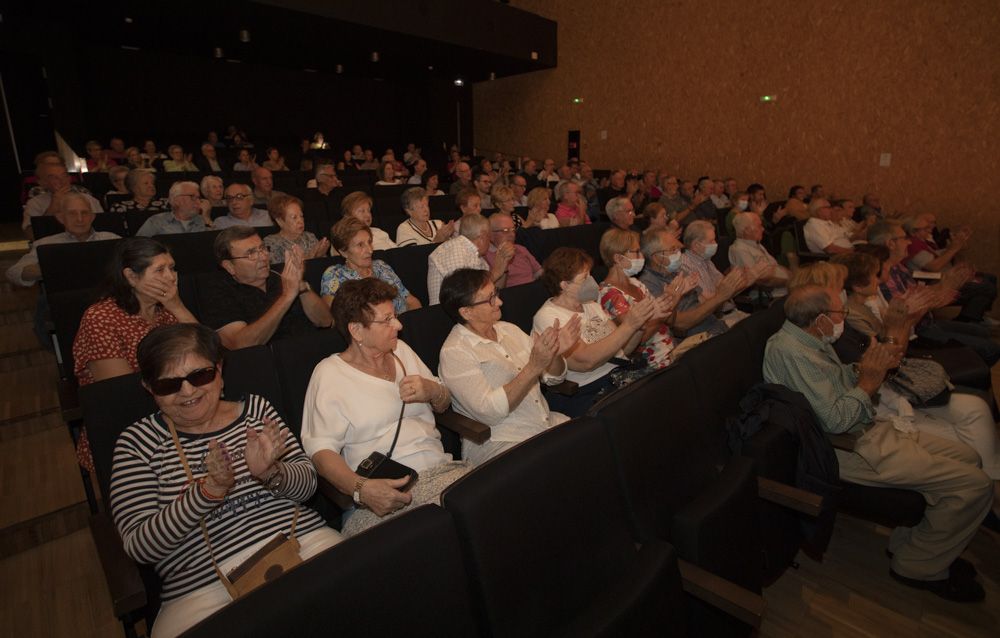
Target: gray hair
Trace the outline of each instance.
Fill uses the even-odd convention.
[[[902,222],[902,226],[908,235],[912,235],[917,224],[922,220],[926,219],[931,216],[929,213],[923,213],[905,218]]]
[[[470,240],[474,240],[479,238],[483,231],[489,229],[489,223],[487,219],[481,215],[477,214],[473,215],[467,215],[462,217],[459,231],[461,236],[465,237]]]
[[[219,177],[215,175],[207,175],[203,177],[200,183],[200,190],[203,194],[207,194],[207,185],[216,181],[221,185],[219,186],[224,185],[223,180]]]
[[[126,186],[129,191],[133,193],[138,180],[145,175],[149,175],[153,177],[155,182],[155,173],[152,169],[137,168],[129,171],[128,175],[126,177]]]
[[[126,166],[121,165],[117,165],[112,167],[108,170],[109,180],[116,180],[118,175],[126,176],[131,170]]]
[[[867,237],[869,243],[877,245],[886,245],[887,241],[891,239],[899,225],[898,221],[890,220],[883,220],[876,223],[868,230]]]
[[[565,189],[569,184],[574,183],[573,180],[560,180],[556,185],[554,189],[554,193],[557,201],[561,200],[564,194]]]
[[[420,187],[413,187],[405,190],[401,196],[401,203],[404,211],[409,210],[419,201],[428,197],[428,192],[424,189]]]
[[[181,193],[181,189],[186,186],[195,188],[196,190],[200,192],[199,185],[192,181],[178,181],[171,185],[168,192],[168,200],[172,207],[174,202],[174,201]]]
[[[67,207],[70,200],[78,200],[84,202],[86,205],[87,210],[93,211],[90,201],[87,196],[82,193],[74,191],[71,191],[63,197],[59,208],[57,212],[63,212]]]
[[[318,179],[322,170],[326,167],[330,167],[334,169],[334,177],[336,177],[336,168],[334,163],[329,161],[323,161],[316,164],[314,168],[314,178]]]
[[[663,236],[671,232],[664,228],[648,229],[642,233],[640,240],[640,249],[646,259],[650,260],[654,254],[664,250],[663,243]]]
[[[754,222],[754,218],[759,218],[756,213],[750,212],[741,212],[734,216],[733,223],[734,230],[737,236],[739,236],[751,226]]]
[[[694,242],[706,239],[710,231],[714,231],[714,227],[710,222],[703,220],[697,220],[688,224],[684,231],[683,238],[683,243],[688,247],[692,246]]]
[[[784,305],[785,317],[794,325],[804,328],[812,323],[819,315],[829,312],[831,305],[831,299],[829,290],[817,285],[805,285],[791,291]]]
[[[606,205],[605,211],[609,218],[613,219],[622,211],[629,199],[624,196],[617,196],[610,199]]]

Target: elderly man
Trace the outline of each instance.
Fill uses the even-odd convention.
[[[862,201],[862,205],[858,210],[860,216],[864,219],[869,219],[874,218],[875,221],[879,221],[885,218],[883,211],[878,195],[869,193],[863,196]]]
[[[676,175],[664,175],[661,180],[661,185],[662,193],[659,203],[663,205],[667,212],[668,218],[675,219],[680,212],[688,210],[690,202],[679,193],[680,181]]]
[[[273,175],[270,170],[261,166],[258,166],[252,170],[252,181],[254,186],[253,193],[255,206],[265,208],[273,197],[286,195],[284,192],[273,189]]]
[[[888,279],[879,285],[887,301],[898,295],[906,295],[917,283],[906,263],[910,241],[900,224],[890,220],[874,223],[868,230],[868,243],[887,247],[891,254],[886,264],[889,268]],[[950,340],[955,340],[974,349],[990,368],[1000,360],[1000,346],[991,337],[989,327],[972,322],[936,320],[929,312],[916,326],[917,334],[922,338],[937,343],[945,343]],[[938,294],[936,308],[947,306],[954,302],[963,286],[974,277],[974,270],[967,265],[958,265],[942,275],[940,282],[931,286]]]
[[[201,202],[199,188],[195,182],[181,181],[173,184],[169,190],[168,199],[172,210],[155,214],[148,218],[135,234],[139,236],[151,237],[156,235],[201,232],[208,229],[202,216]]]
[[[470,215],[465,217],[457,235],[444,242],[428,256],[428,285],[429,305],[439,304],[439,295],[442,281],[447,275],[461,268],[470,268],[490,271],[492,280],[497,288],[505,287],[508,266],[515,253],[514,244],[505,244],[497,249],[492,265],[485,258],[491,246],[490,223],[482,215]]]
[[[682,244],[668,228],[647,230],[641,237],[640,249],[645,259],[645,266],[639,278],[653,296],[660,296],[666,291],[682,296],[671,324],[672,329],[687,336],[705,332],[712,336],[724,333],[729,327],[717,314],[723,306],[745,286],[745,275],[743,269],[734,269],[714,286],[714,294],[702,294],[697,275],[685,273],[682,268]]]
[[[201,321],[217,331],[224,346],[230,350],[265,344],[273,340],[332,326],[332,316],[329,308],[303,279],[304,257],[300,247],[294,246],[285,252],[285,263],[280,275],[270,271],[269,253],[256,230],[250,227],[238,226],[220,232],[214,242],[215,258],[224,272],[216,273],[204,282]]]
[[[543,169],[537,173],[536,178],[539,181],[546,187],[551,188],[561,180],[554,160],[550,158],[546,158],[543,162]]]
[[[632,200],[625,196],[618,196],[609,200],[605,208],[605,212],[613,225],[618,228],[624,230],[638,231],[634,224],[635,218],[635,209]]]
[[[733,205],[729,196],[727,195],[724,181],[720,179],[713,180],[713,192],[711,196],[711,200],[717,209],[727,209],[732,207]]]
[[[455,166],[454,174],[456,179],[451,185],[449,189],[449,194],[454,195],[465,189],[472,188],[472,174],[471,169],[468,163],[461,161]]]
[[[480,197],[480,204],[482,209],[494,209],[490,194],[493,183],[493,178],[490,171],[477,168],[474,174],[474,182],[475,189]]]
[[[505,287],[515,286],[532,282],[540,276],[542,271],[541,266],[530,252],[522,245],[515,243],[516,235],[516,229],[513,218],[509,215],[498,211],[489,217],[489,222],[491,233],[491,245],[485,257],[491,269],[497,259],[498,253],[508,245],[513,247],[514,253],[508,264],[506,271]]]
[[[828,201],[820,198],[810,200],[809,206],[810,218],[806,223],[803,232],[809,251],[830,254],[838,254],[853,251],[853,244],[844,229],[833,218],[833,209]]]
[[[314,170],[314,176],[316,184],[316,188],[307,188],[303,194],[303,211],[307,217],[327,217],[333,225],[342,217],[340,206],[344,196],[342,191],[338,191],[342,184],[337,175],[334,165],[328,162],[317,164]]]
[[[235,226],[248,226],[265,227],[274,225],[266,209],[254,208],[253,199],[253,194],[250,187],[244,184],[231,184],[225,191],[225,200],[229,209],[229,213],[216,219],[213,225],[215,229],[220,230]]]
[[[413,174],[408,179],[406,183],[410,185],[421,186],[423,182],[424,175],[427,171],[428,167],[427,162],[419,157],[413,165]]]
[[[46,159],[38,163],[35,172],[41,192],[28,200],[23,209],[22,229],[29,239],[33,238],[31,227],[31,217],[49,215],[54,215],[62,206],[62,201],[69,193],[76,193],[82,195],[89,204],[92,212],[99,213],[103,212],[100,202],[94,198],[83,188],[71,184],[69,175],[64,164],[57,157],[52,159]]]
[[[53,214],[64,228],[64,232],[42,238],[33,243],[31,249],[6,271],[6,277],[12,284],[20,286],[31,286],[42,277],[37,256],[37,247],[42,245],[63,244],[118,239],[118,235],[113,233],[93,230],[92,225],[96,214],[92,211],[90,199],[80,193],[70,192],[61,197],[59,210]]]
[[[681,222],[686,224],[696,220],[703,220],[713,224],[717,223],[718,219],[716,206],[712,199],[715,189],[713,180],[709,177],[703,177],[699,179],[696,192],[692,200],[692,208],[689,214],[682,218],[678,214],[678,218]]]
[[[528,206],[526,193],[527,189],[527,181],[523,175],[514,175],[511,179],[511,185],[510,185],[514,198],[514,207],[524,207]]]
[[[608,186],[602,188],[597,191],[597,197],[601,211],[606,208],[608,202],[615,197],[627,195],[626,184],[627,172],[621,168],[611,173]]]
[[[763,272],[755,283],[770,290],[772,297],[785,296],[787,292],[786,286],[790,277],[788,269],[778,264],[775,258],[760,244],[764,230],[761,217],[755,213],[745,212],[736,215],[733,220],[736,239],[729,249],[729,260],[732,266],[747,268],[764,268]]]
[[[974,569],[958,559],[989,511],[992,501],[993,482],[979,468],[979,455],[966,444],[940,439],[925,432],[914,435],[904,424],[887,420],[876,421],[876,400],[887,371],[898,365],[903,350],[873,341],[856,366],[843,365],[831,345],[843,328],[845,311],[838,292],[814,286],[803,286],[792,291],[784,306],[787,319],[781,329],[767,341],[762,374],[767,382],[780,384],[805,395],[822,429],[829,434],[847,434],[852,438],[853,451],[836,450],[842,479],[876,487],[888,486],[916,490],[927,500],[923,520],[913,528],[897,527],[890,536],[891,576],[910,587],[925,589],[950,600],[964,602],[984,600],[984,590],[974,579]]]
[[[195,163],[199,171],[203,173],[221,173],[229,170],[229,167],[218,158],[216,148],[210,143],[206,142],[201,145],[200,150],[200,156],[196,158]]]

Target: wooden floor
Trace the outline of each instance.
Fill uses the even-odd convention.
[[[86,502],[69,435],[57,411],[55,358],[39,348],[31,329],[35,292],[11,289],[0,283],[0,593],[0,638],[47,636],[99,637],[124,635],[111,610],[111,604],[86,523]],[[813,638],[867,636],[904,636],[908,638],[948,636],[1000,636],[1000,536],[981,530],[964,555],[975,564],[988,594],[985,604],[954,605],[932,595],[905,588],[888,577],[889,560],[884,555],[888,530],[841,515],[829,550],[822,564],[800,555],[798,569],[791,569],[764,593],[768,607],[759,636],[779,638],[802,636]],[[0,254],[1,271],[18,255]]]

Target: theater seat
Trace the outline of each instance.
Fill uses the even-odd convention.
[[[484,631],[497,638],[529,636],[634,636],[684,632],[684,617],[676,554],[670,545],[656,540],[637,545],[627,525],[624,505],[613,477],[616,471],[602,424],[594,418],[583,418],[545,431],[483,465],[448,488],[441,498],[445,508],[453,515],[466,564],[473,576],[478,607],[483,610]]]
[[[304,399],[313,370],[322,359],[346,349],[347,345],[340,333],[335,329],[317,331],[274,341],[268,346],[273,356],[275,369],[281,388],[286,419],[289,427],[296,436],[300,437]]]
[[[42,245],[36,248],[46,293],[50,295],[56,292],[69,291],[100,286],[104,279],[115,248],[120,240],[105,240],[82,243]]]
[[[251,393],[266,398],[285,420],[283,393],[277,373],[276,362],[269,347],[260,345],[225,352],[223,368],[224,389],[223,394],[224,399],[237,402]],[[296,429],[295,434],[300,435]]]
[[[363,638],[398,636],[436,637],[489,635],[480,631],[471,594],[471,585],[460,554],[451,516],[438,506],[426,505],[376,526],[337,545],[219,611],[183,634],[187,638],[218,638],[222,636],[269,637],[273,636]]]
[[[428,299],[427,283],[428,257],[438,246],[438,244],[427,244],[429,245],[411,246],[383,251],[377,251],[373,254],[373,258],[383,260],[395,271],[411,294],[425,304]],[[392,237],[395,233],[395,226],[390,233]]]
[[[498,292],[503,303],[502,310],[502,319],[516,325],[527,334],[531,335],[534,315],[549,297],[548,291],[541,282],[537,281],[526,284],[502,289]]]

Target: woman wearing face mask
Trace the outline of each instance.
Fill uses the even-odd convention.
[[[736,236],[736,232],[734,226],[734,220],[737,214],[749,211],[749,196],[746,192],[741,191],[734,194],[731,200],[734,204],[726,217],[725,224],[728,236]]]
[[[577,392],[569,397],[551,392],[547,397],[551,409],[571,417],[582,415],[600,394],[613,388],[609,375],[618,364],[611,361],[634,351],[642,340],[647,322],[653,317],[658,305],[652,296],[648,296],[634,303],[617,324],[598,304],[599,286],[590,273],[594,262],[588,254],[576,248],[559,247],[544,260],[541,280],[552,296],[534,315],[533,331],[541,334],[557,322],[564,327],[576,316],[581,321],[580,338],[565,354],[568,366],[567,379],[580,385]]]
[[[600,244],[600,253],[609,271],[599,290],[599,301],[602,307],[617,323],[621,323],[635,303],[651,296],[650,291],[635,277],[644,265],[638,232],[611,229],[603,234]],[[656,368],[667,367],[672,361],[670,356],[675,344],[667,322],[673,313],[679,299],[668,287],[656,301],[657,305],[654,317],[645,324],[638,352],[648,366]]]

